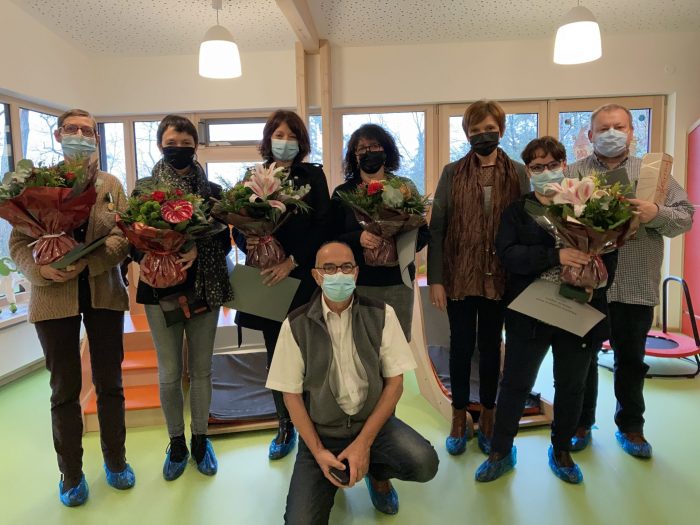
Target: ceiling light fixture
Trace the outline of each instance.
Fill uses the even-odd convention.
[[[206,78],[223,79],[237,78],[242,75],[240,56],[237,44],[234,42],[232,34],[225,28],[219,24],[219,12],[222,8],[222,0],[212,0],[212,6],[216,11],[217,25],[213,26],[205,33],[204,38],[200,45],[199,56],[199,75]]]
[[[579,64],[598,60],[602,55],[601,39],[599,26],[592,12],[588,9],[581,6],[579,0],[579,4],[568,12],[556,34],[553,62],[559,64]]]

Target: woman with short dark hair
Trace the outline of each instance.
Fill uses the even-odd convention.
[[[333,234],[336,239],[346,243],[351,247],[359,268],[357,283],[357,293],[385,302],[394,308],[407,340],[411,340],[411,326],[414,298],[413,288],[408,288],[403,282],[400,266],[371,266],[365,261],[364,250],[378,247],[383,238],[362,229],[352,209],[341,200],[339,193],[350,193],[356,190],[360,184],[367,184],[373,181],[397,178],[417,193],[414,183],[410,179],[393,174],[399,169],[401,157],[393,136],[381,126],[374,124],[364,124],[351,135],[346,146],[346,154],[344,162],[345,182],[334,189],[332,198],[333,218]],[[419,227],[416,252],[425,247],[429,237],[428,226]],[[409,269],[411,282],[415,277],[415,264],[411,262]]]
[[[293,111],[279,110],[270,115],[263,130],[263,136],[258,148],[266,166],[276,163],[276,167],[287,167],[290,171],[289,177],[295,188],[310,185],[310,191],[304,199],[310,206],[310,211],[302,213],[295,209],[273,235],[281,245],[287,257],[284,261],[261,272],[265,283],[272,286],[289,276],[299,279],[300,284],[290,306],[289,312],[308,302],[316,288],[311,272],[315,262],[316,251],[326,239],[329,205],[329,192],[326,177],[321,165],[303,161],[310,152],[310,138],[303,120]],[[268,457],[273,460],[285,457],[295,446],[297,435],[280,392],[272,391],[279,422],[278,433],[270,443]],[[266,347],[268,369],[272,359],[282,323],[240,312],[236,316],[237,326],[262,331]],[[257,237],[245,236],[234,228],[234,236],[238,247],[244,252],[253,244],[260,242]]]

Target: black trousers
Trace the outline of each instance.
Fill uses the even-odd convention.
[[[262,331],[267,354],[267,361],[268,371],[271,364],[277,342],[281,328],[281,323],[270,320],[264,320],[266,321],[262,328]],[[272,389],[272,393],[278,417],[281,420],[289,420],[290,416],[283,399],[283,393]]]
[[[525,331],[511,330],[513,324],[521,326],[524,315],[509,311],[506,317],[506,349],[504,370],[498,400],[492,447],[494,451],[505,455],[511,450],[519,425],[527,397],[535,383],[542,362],[551,344],[554,360],[554,420],[552,424],[551,441],[556,451],[569,450],[571,438],[575,431],[581,412],[588,371],[591,361],[591,354],[599,347],[585,342],[582,338],[558,328],[538,322],[528,338]]]
[[[500,349],[505,307],[503,301],[492,300],[477,296],[472,296],[459,300],[447,300],[447,307],[450,329],[450,354],[449,365],[453,408],[464,409],[469,403],[471,361],[477,342],[479,351],[479,393],[481,405],[490,410],[495,404],[500,372]]]
[[[66,479],[76,480],[82,475],[82,438],[83,428],[79,398],[81,389],[80,324],[84,323],[90,345],[90,357],[93,383],[97,393],[97,407],[103,456],[107,467],[115,473],[125,469],[125,415],[121,365],[123,358],[123,312],[92,308],[89,285],[86,279],[81,279],[79,289],[80,315],[66,318],[36,322],[35,326],[46,360],[46,367],[50,373],[52,430],[55,450],[57,454],[59,469]]]

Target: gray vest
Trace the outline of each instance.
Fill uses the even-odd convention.
[[[379,355],[385,321],[385,307],[384,303],[355,294],[353,300],[351,324],[354,342],[369,383],[367,397],[362,408],[357,414],[350,416],[341,409],[337,402],[330,383],[330,371],[333,358],[332,343],[324,318],[321,302],[321,291],[317,290],[309,303],[293,311],[288,318],[293,336],[300,349],[305,365],[305,374],[303,386],[303,395],[306,408],[320,436],[341,438],[354,436],[359,433],[364,423],[376,406],[383,389],[383,383]]]

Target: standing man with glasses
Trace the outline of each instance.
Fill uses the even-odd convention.
[[[318,251],[312,275],[320,287],[309,303],[292,312],[283,324],[268,376],[267,387],[283,392],[285,403],[301,438],[287,499],[285,524],[327,524],[337,488],[350,488],[364,477],[374,506],[381,512],[395,515],[398,511],[398,497],[390,482],[391,477],[407,481],[427,482],[436,475],[439,459],[431,444],[410,427],[393,415],[403,390],[403,373],[416,367],[393,307],[354,293],[358,270],[351,248],[342,242],[329,242]]]
[[[93,383],[95,387],[102,450],[107,483],[116,489],[129,489],[135,485],[135,476],[125,457],[125,415],[121,365],[123,358],[123,329],[124,311],[128,309],[128,297],[119,266],[128,253],[128,242],[115,226],[115,213],[124,210],[127,202],[122,185],[114,175],[99,171],[95,183],[97,196],[87,222],[70,234],[79,242],[89,243],[106,236],[105,244],[63,270],[35,263],[31,246],[32,239],[14,229],[9,242],[11,257],[32,285],[29,309],[29,321],[34,323],[50,374],[52,433],[61,476],[59,484],[59,500],[68,507],[84,504],[88,497],[88,486],[82,467],[82,444],[83,424],[79,397],[82,383],[80,345],[82,321],[88,338]],[[94,118],[84,110],[74,108],[59,117],[55,138],[60,143],[66,159],[94,155],[99,139]]]
[[[614,386],[617,403],[615,422],[618,427],[616,438],[625,452],[635,457],[650,458],[652,453],[652,446],[644,437],[644,416],[645,406],[643,394],[644,381],[648,368],[644,361],[647,334],[652,325],[654,306],[659,303],[660,276],[664,253],[664,237],[676,237],[691,229],[694,207],[687,201],[687,194],[672,177],[669,182],[666,198],[662,205],[637,199],[629,199],[640,211],[641,225],[637,234],[620,249],[616,276],[607,293],[611,331],[610,343],[614,353]],[[619,168],[625,168],[633,188],[639,179],[642,160],[628,153],[634,134],[632,114],[626,107],[609,103],[592,112],[588,137],[594,147],[594,153],[570,166],[569,176],[576,177],[605,172]],[[592,427],[595,421],[598,379],[596,351],[589,370],[582,415],[572,442],[571,450],[582,450],[590,443]]]

